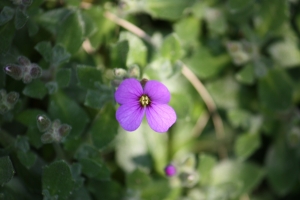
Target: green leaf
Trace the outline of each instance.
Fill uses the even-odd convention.
[[[27,137],[18,135],[16,140],[15,143],[15,147],[19,150],[25,152],[27,152],[30,148],[29,146],[28,139]]]
[[[254,69],[253,65],[249,64],[247,65],[236,74],[236,79],[240,82],[245,84],[249,84],[250,85],[254,83]]]
[[[12,7],[5,6],[2,10],[0,16],[0,26],[1,26],[12,19],[14,14],[14,9],[10,8]]]
[[[21,112],[16,116],[16,120],[26,126],[28,126],[28,128],[26,134],[28,138],[30,143],[35,147],[38,148],[42,146],[41,137],[42,133],[38,130],[37,123],[37,116],[40,115],[44,115],[46,114],[44,111],[36,109],[28,109]]]
[[[58,8],[60,9],[55,9],[45,12],[39,16],[38,20],[39,24],[45,28],[53,34],[57,34],[58,28],[58,23],[59,23],[69,15],[69,14],[73,11],[67,8]]]
[[[96,200],[117,200],[122,199],[123,195],[122,187],[116,182],[114,181],[97,181],[94,179],[93,179],[89,181],[87,185],[88,190],[92,193]]]
[[[92,140],[95,146],[99,149],[101,149],[107,145],[114,139],[117,134],[118,128],[118,123],[115,118],[115,111],[114,107],[110,104],[108,104],[98,115],[94,120],[94,122],[91,127],[88,133],[92,136]]]
[[[152,17],[157,18],[169,20],[175,20],[181,17],[183,13],[184,9],[185,9],[190,6],[196,1],[194,0],[183,0],[185,1],[179,0],[163,0],[165,1],[157,0],[144,0],[145,6],[144,4],[144,8]]]
[[[108,89],[90,90],[88,90],[86,96],[85,100],[84,105],[92,108],[101,109],[106,103],[110,101],[114,101],[114,93],[111,88],[106,88]]]
[[[191,16],[187,16],[189,17],[182,18],[176,23],[174,25],[174,29],[179,38],[181,43],[184,45],[189,45],[194,46],[192,45],[197,45],[197,37],[199,36],[201,28],[201,21],[196,18],[197,17]]]
[[[10,22],[0,27],[0,54],[4,54],[5,53],[10,49],[12,41],[14,37],[15,33],[15,29],[13,23],[10,23]]]
[[[6,156],[4,157],[0,157],[0,185],[2,186],[7,183],[12,179],[14,173],[14,169],[11,161],[9,157],[10,156]]]
[[[129,50],[129,44],[128,40],[123,40],[118,42],[114,45],[112,45],[111,50],[111,56],[112,66],[118,66],[118,68],[127,68],[126,63]]]
[[[247,133],[239,136],[238,136],[234,146],[234,150],[237,157],[241,160],[245,160],[253,154],[261,145],[260,135],[257,133]]]
[[[57,66],[58,66],[64,62],[68,61],[71,56],[69,52],[67,52],[65,48],[63,46],[59,45],[55,45],[52,50],[52,59],[51,61],[52,65]]]
[[[29,17],[29,16],[24,13],[25,12],[19,9],[16,10],[14,25],[15,23],[15,27],[17,30],[23,28],[25,25]]]
[[[23,90],[23,94],[29,97],[39,99],[43,99],[47,93],[47,89],[44,83],[39,80],[33,80],[31,83],[27,84],[25,88]]]
[[[80,188],[74,191],[69,198],[69,199],[76,200],[92,200],[92,198],[89,192],[85,187],[80,187]]]
[[[85,158],[96,158],[100,156],[100,151],[93,146],[92,146],[88,144],[83,144],[85,145],[80,146],[75,155],[75,158],[78,160]]]
[[[77,0],[66,0],[66,3],[70,6],[75,6],[79,7],[81,2]]]
[[[43,193],[44,196],[48,194],[51,198],[58,197],[58,199],[63,199],[61,200],[67,199],[74,188],[74,181],[72,178],[71,172],[69,167],[65,161],[56,161],[47,166],[43,169],[42,181]]]
[[[300,63],[300,52],[299,48],[296,43],[297,40],[289,36],[285,36],[287,37],[285,40],[277,42],[269,46],[268,51],[271,55],[274,60],[274,62],[280,66],[281,67],[298,67]]]
[[[245,128],[245,129],[249,127],[250,123],[251,114],[245,110],[237,108],[238,109],[232,109],[228,111],[228,118],[230,123],[236,128]]]
[[[28,169],[30,168],[35,164],[37,156],[32,152],[30,151],[26,152],[22,151],[18,151],[17,154],[17,156],[21,163]]]
[[[226,75],[216,80],[209,82],[206,86],[208,90],[208,91],[213,98],[215,102],[219,108],[226,108],[226,109],[230,108],[234,108],[238,107],[240,102],[238,99],[240,99],[239,94],[240,96],[240,84],[238,84],[232,76]]]
[[[83,186],[84,180],[83,176],[82,178],[81,175],[82,171],[82,167],[80,163],[73,163],[71,166],[71,172],[73,179],[75,182],[75,189],[77,189]]]
[[[228,17],[229,19],[240,23],[244,22],[255,13],[254,12],[255,4],[254,6],[255,1],[253,0],[230,0],[228,3],[228,11],[229,16]]]
[[[28,33],[31,38],[32,36],[36,35],[39,30],[39,27],[37,23],[35,22],[37,21],[35,21],[30,18],[29,19],[27,23]]]
[[[71,56],[65,49],[64,47],[58,44],[56,44],[52,49],[50,42],[48,42],[42,41],[44,42],[39,42],[34,48],[42,55],[46,62],[47,62],[55,66],[57,66],[61,64],[66,61],[68,61]]]
[[[154,193],[157,199],[166,199],[167,195],[168,195],[171,189],[169,185],[169,182],[165,179],[161,179],[163,180],[159,180],[151,182],[147,187],[143,190],[142,191],[141,199],[151,199],[153,196]]]
[[[228,28],[226,17],[223,10],[219,8],[206,8],[204,13],[204,17],[207,23],[208,29],[211,36],[212,37],[216,37],[216,36],[225,34]]]
[[[77,69],[77,75],[79,83],[78,85],[83,88],[90,89],[96,89],[96,83],[102,83],[102,75],[101,71],[94,67],[91,67],[82,65],[78,65],[76,69]]]
[[[278,194],[282,196],[287,194],[293,190],[294,186],[298,183],[299,171],[299,160],[296,156],[295,150],[289,149],[286,145],[286,141],[282,139],[278,139],[269,149],[266,158],[265,162],[266,160],[267,179],[274,191]]]
[[[158,134],[150,128],[148,124],[144,121],[141,126],[140,128],[142,129],[145,139],[148,149],[149,152],[154,162],[154,166],[156,171],[162,175],[165,175],[164,169],[165,167],[168,163],[168,150],[166,144],[168,140],[167,134]],[[146,163],[144,164],[147,164],[147,156],[144,156],[144,158],[140,160]],[[138,159],[135,160],[139,161]]]
[[[107,44],[111,41],[115,41],[113,38],[113,34],[112,34],[116,27],[116,24],[114,23],[110,20],[104,17],[104,11],[103,6],[99,5],[97,6],[95,5],[90,8],[86,10],[84,10],[85,13],[90,16],[93,20],[93,21],[97,22],[96,25],[97,30],[89,39],[91,44],[94,49],[98,49],[100,45]]]
[[[275,70],[269,70],[268,74],[260,80],[259,81],[258,85],[259,99],[262,106],[273,111],[282,111],[287,109],[292,105],[292,101],[293,87],[291,80],[287,73],[283,70],[277,69],[273,69]]]
[[[23,124],[24,125],[30,127],[37,127],[37,116],[40,115],[44,115],[45,113],[44,111],[36,109],[26,109],[21,112],[16,116],[16,120]]]
[[[84,37],[88,38],[89,37],[94,34],[98,31],[100,30],[97,28],[97,24],[95,24],[99,22],[97,21],[96,21],[91,17],[87,14],[86,13],[82,13],[82,19],[84,22]]]
[[[179,59],[181,58],[181,47],[179,39],[177,35],[173,33],[173,34],[168,35],[164,40],[161,49],[161,53],[162,57],[169,59],[171,62],[172,63],[173,63]]]
[[[210,155],[205,154],[201,154],[199,157],[199,162],[198,171],[200,174],[200,183],[203,185],[207,185],[210,181],[212,175],[212,171],[217,162],[217,159],[214,157]]]
[[[255,164],[250,163],[246,162],[245,163],[229,160],[228,160],[220,162],[218,165],[217,164],[213,170],[211,182],[215,186],[228,183],[236,184],[241,185],[236,189],[238,189],[237,193],[241,195],[241,194],[250,193],[254,188],[256,186],[261,182],[264,177],[264,172],[262,168]]]
[[[86,176],[99,180],[109,180],[110,178],[110,172],[103,162],[99,159],[83,158],[79,160],[79,161],[82,166],[82,171]]]
[[[81,14],[78,9],[78,11],[74,11],[69,14],[64,18],[61,20],[57,27],[57,44],[62,44],[65,48],[66,50],[72,54],[74,54],[78,51],[82,44],[84,37],[84,25]]]
[[[116,139],[116,161],[121,168],[126,172],[131,172],[135,170],[136,168],[147,169],[149,170],[151,167],[151,160],[149,155],[148,154],[148,150],[147,143],[145,137],[143,133],[143,128],[140,127],[140,128],[133,132],[128,133],[124,130],[120,128],[119,131],[118,135]],[[148,124],[142,122],[141,126],[148,126]],[[154,134],[158,134],[156,133],[151,133]],[[133,148],[128,148],[128,147],[132,147]],[[160,170],[163,171],[163,168]],[[149,132],[146,133],[149,134]]]
[[[190,60],[189,66],[194,73],[201,78],[208,79],[206,78],[211,78],[219,73],[223,70],[227,63],[229,63],[231,59],[230,59],[229,55],[225,54],[224,54],[217,56],[213,56],[206,48],[202,47],[201,47],[193,54]]]
[[[131,189],[135,189],[139,190],[144,188],[148,186],[151,182],[152,181],[148,174],[139,169],[136,169],[131,173],[127,175],[126,179],[126,183],[127,187]]]
[[[60,69],[57,71],[55,79],[58,85],[58,87],[62,88],[67,87],[68,87],[69,84],[71,79],[71,69],[67,69],[63,68],[65,69]]]
[[[129,44],[129,51],[127,57],[126,66],[129,67],[135,64],[136,64],[141,67],[142,67],[146,65],[147,53],[147,49],[145,45],[140,38],[129,32],[121,32],[119,40],[121,41],[124,40],[128,40]]]
[[[73,100],[66,96],[62,93],[60,92],[56,92],[50,99],[50,104],[48,110],[49,114],[51,115],[52,119],[60,119],[61,122],[68,124],[72,127],[72,130],[67,138],[67,140],[70,136],[73,137],[78,138],[82,133],[85,128],[85,127],[89,121],[89,118],[85,111]]]
[[[34,146],[36,148],[40,148],[43,144],[41,140],[42,132],[41,134],[37,127],[38,126],[29,126],[28,130],[27,130],[26,134],[29,139],[30,144]]]
[[[289,10],[288,6],[288,2],[280,0],[276,0],[272,1],[272,5],[268,0],[262,0],[260,4],[260,9],[258,13],[256,14],[258,18],[258,23],[256,23],[256,29],[259,35],[263,37],[267,34],[273,34],[277,32],[283,25],[288,20]],[[275,18],[279,20],[274,20]]]
[[[50,62],[52,58],[52,48],[50,42],[46,41],[41,41],[43,42],[40,42],[34,47],[43,57],[46,62]]]

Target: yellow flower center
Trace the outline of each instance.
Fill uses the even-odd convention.
[[[145,95],[142,95],[140,99],[139,98],[139,103],[140,101],[141,105],[145,107],[146,106],[150,104],[150,102],[151,102],[149,97]]]

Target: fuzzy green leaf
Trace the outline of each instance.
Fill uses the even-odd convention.
[[[3,157],[0,157],[0,184],[2,187],[4,183],[5,184],[9,182],[12,178],[14,173],[14,169],[11,161],[9,157],[7,156]]]
[[[79,86],[88,89],[96,89],[96,83],[102,83],[102,75],[101,71],[94,67],[84,66],[85,65],[81,65],[77,66],[77,75],[79,82]]]
[[[23,90],[23,94],[29,97],[39,99],[43,99],[47,93],[47,89],[45,85],[42,81],[38,80],[34,80],[26,86]]]
[[[74,137],[76,138],[80,136],[85,127],[89,120],[89,118],[84,109],[79,106],[76,102],[68,97],[64,94],[60,92],[57,92],[50,98],[49,113],[51,115],[52,119],[59,119],[64,123],[69,124],[72,128],[72,129],[68,137]]]
[[[84,25],[81,14],[79,11],[74,11],[61,20],[57,28],[57,44],[60,44],[64,46],[66,50],[72,54],[74,54],[78,51],[82,44],[84,37]]]
[[[58,199],[63,200],[68,199],[68,198],[74,187],[74,181],[71,174],[70,168],[65,161],[56,161],[51,164],[43,169],[42,182],[43,192],[44,196],[53,198],[57,195]]]
[[[107,145],[114,139],[117,134],[118,127],[118,123],[115,118],[115,110],[111,104],[108,104],[98,115],[94,120],[94,122],[89,132],[91,134],[94,145],[99,149],[103,148]]]

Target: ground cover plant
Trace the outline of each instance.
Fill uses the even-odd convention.
[[[295,0],[93,0],[0,0],[0,199],[117,200],[289,200],[300,198],[300,116],[299,109],[300,91],[300,2]]]

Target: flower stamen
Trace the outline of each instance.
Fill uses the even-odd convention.
[[[150,102],[150,98],[146,95],[142,95],[140,99],[139,98],[139,103],[140,101],[141,105],[145,107],[145,106],[149,105],[151,101]]]

